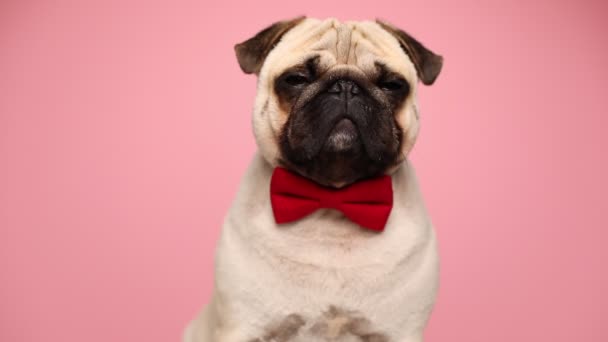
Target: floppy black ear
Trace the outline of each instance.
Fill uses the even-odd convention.
[[[419,78],[423,84],[428,85],[433,84],[442,69],[443,61],[443,57],[434,53],[426,48],[426,47],[407,33],[391,24],[380,19],[376,19],[376,22],[383,28],[394,36],[399,42],[402,48],[410,58],[415,65]]]
[[[253,37],[241,43],[235,45],[235,50],[238,62],[242,70],[247,74],[253,73],[258,74],[267,55],[279,41],[283,35],[298,24],[305,19],[305,15],[288,20],[280,21],[275,23],[259,32]]]

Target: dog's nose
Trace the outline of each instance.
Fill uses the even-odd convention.
[[[360,89],[358,85],[354,81],[347,79],[338,79],[329,87],[328,91],[329,93],[350,95],[356,95],[360,93]]]

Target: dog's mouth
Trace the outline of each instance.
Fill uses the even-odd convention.
[[[328,135],[323,146],[323,150],[330,152],[343,152],[359,148],[361,144],[360,134],[356,125],[350,118],[345,117],[339,120],[331,130]]]
[[[286,167],[322,185],[334,187],[339,187],[350,184],[360,179],[372,177],[379,175],[395,160],[395,152],[398,148],[398,143],[390,140],[394,136],[373,126],[370,128],[366,122],[360,118],[347,115],[342,115],[335,118],[331,124],[325,120],[326,125],[311,124],[308,130],[301,130],[303,126],[295,125],[291,126],[300,129],[293,131],[299,139],[294,139],[298,144],[291,145],[288,134],[282,136],[281,145],[282,151],[281,164]]]

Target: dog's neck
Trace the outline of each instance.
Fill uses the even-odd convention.
[[[414,227],[424,223],[428,218],[417,185],[415,174],[410,164],[405,161],[391,176],[394,191],[393,208],[383,232],[379,233],[358,227],[337,210],[329,209],[321,209],[295,222],[277,226],[272,211],[270,197],[270,183],[274,167],[258,153],[253,159],[243,179],[229,216],[233,219],[228,222],[242,241],[250,241],[252,246],[257,246],[258,254],[273,250],[274,257],[293,259],[294,262],[341,267],[345,265],[358,265],[370,263],[366,250],[380,244],[398,249],[409,240],[416,241],[412,234],[416,234]]]
[[[247,206],[255,208],[263,204],[269,206],[270,201],[270,183],[275,166],[267,160],[258,151],[255,155],[241,183],[237,199],[249,202]],[[412,202],[414,199],[410,196],[419,196],[417,181],[413,168],[408,160],[404,159],[398,166],[391,169],[388,174],[391,178],[393,184],[394,194],[394,205],[398,206],[402,204]]]
[[[249,171],[255,170],[254,173],[258,174],[269,182],[275,167],[281,166],[274,163],[272,163],[267,160],[260,151],[257,151],[252,160]],[[403,158],[400,162],[386,170],[385,174],[390,176],[394,180],[397,178],[406,178],[410,176],[411,168],[410,162],[407,158]],[[343,182],[344,183],[336,183],[331,185],[331,187],[339,189],[351,184]],[[292,170],[288,167],[284,167],[290,171],[303,177],[315,183],[315,181],[296,171]],[[318,185],[325,186],[322,183]]]

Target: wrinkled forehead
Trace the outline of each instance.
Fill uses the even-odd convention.
[[[378,64],[384,65],[391,70],[404,76],[413,86],[416,82],[416,73],[414,65],[401,48],[397,39],[375,22],[371,21],[351,21],[341,22],[334,18],[322,20],[312,18],[308,18],[284,35],[279,44],[271,51],[266,60],[261,74],[266,73],[270,79],[277,77],[281,72],[295,65],[301,64],[313,57],[319,56],[318,65],[323,72],[335,68],[344,68],[357,69],[371,78],[378,72]]]

